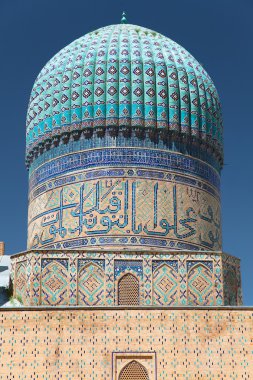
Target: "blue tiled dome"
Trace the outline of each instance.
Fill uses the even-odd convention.
[[[155,144],[162,140],[164,145],[175,144],[185,145],[193,149],[207,152],[221,167],[223,160],[222,121],[219,98],[213,82],[200,64],[182,47],[165,36],[145,28],[128,24],[108,26],[89,33],[73,42],[53,57],[42,70],[35,82],[31,95],[27,118],[27,162],[28,166],[38,155],[61,144],[67,144],[71,141],[81,139],[103,139],[108,135],[122,140],[134,136],[138,139],[151,141]]]

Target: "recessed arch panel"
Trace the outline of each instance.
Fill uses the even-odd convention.
[[[139,281],[136,276],[130,273],[127,273],[119,280],[118,285],[118,305],[123,305],[130,306],[139,305],[140,303],[140,296]]]
[[[118,380],[149,380],[149,376],[147,371],[145,367],[137,361],[134,360],[129,363],[121,370]]]

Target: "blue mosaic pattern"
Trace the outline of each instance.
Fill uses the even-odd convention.
[[[105,246],[120,246],[122,243],[136,246],[157,247],[180,250],[186,249],[184,250],[202,251],[206,249],[198,245],[183,243],[183,245],[180,241],[176,241],[171,240],[167,241],[163,239],[156,238],[156,239],[145,238],[133,237],[129,238],[127,237],[125,238],[111,237],[109,238],[98,238],[76,239],[70,239],[72,240],[47,245],[47,249],[59,249],[63,248],[66,249],[90,246],[94,245],[95,246],[102,244]]]
[[[93,263],[97,265],[103,269],[104,271],[105,269],[105,260],[93,259],[78,259],[78,271],[80,271],[80,269],[81,269],[89,263]]]
[[[187,261],[187,271],[189,272],[191,268],[197,264],[201,264],[206,266],[212,273],[213,271],[213,262],[211,261]]]
[[[140,277],[142,278],[143,276],[143,262],[141,261],[117,260],[115,260],[114,263],[114,278],[116,279],[122,275],[123,273],[127,273],[130,271],[131,271],[135,273]]]
[[[78,305],[94,306],[103,305],[105,304],[105,276],[104,269],[100,265],[104,266],[104,261],[98,260],[87,261],[89,260],[82,260],[82,264],[86,261],[86,265],[82,265],[78,272]],[[79,265],[81,260],[78,260],[78,265]]]
[[[153,266],[153,304],[158,305],[167,306],[178,305],[179,301],[179,288],[178,271],[175,269],[178,267],[178,263],[172,265],[168,259],[167,261],[160,262],[160,265],[156,267]]]
[[[173,153],[180,153],[189,157],[193,157],[200,160],[208,163],[220,173],[220,167],[212,156],[209,150],[200,146],[194,146],[188,147],[183,143],[179,141],[166,144],[162,141],[154,142],[147,138],[145,140],[139,139],[133,136],[127,139],[120,135],[117,138],[111,137],[107,133],[103,139],[95,136],[91,139],[85,139],[82,135],[78,141],[71,140],[66,144],[61,143],[57,146],[45,151],[38,156],[35,161],[32,162],[29,168],[29,174],[33,173],[38,167],[49,161],[64,155],[68,155],[74,152],[98,149],[115,148],[115,147],[122,148],[150,149],[152,150],[156,149],[164,151],[169,151]]]
[[[58,262],[63,266],[64,266],[66,270],[68,270],[68,266],[69,264],[68,260],[64,259],[60,259],[58,258],[56,259],[42,259],[41,262],[41,266],[42,270],[48,265],[53,262]]]
[[[69,260],[67,259],[54,258],[49,260],[45,259],[42,259],[41,268],[41,305],[69,305]]]
[[[208,165],[201,161],[189,157],[174,153],[163,151],[147,149],[123,148],[109,148],[105,149],[99,149],[80,152],[57,158],[39,167],[30,177],[30,191],[35,187],[47,180],[56,176],[70,173],[75,170],[84,170],[101,166],[116,167],[115,171],[119,175],[119,167],[133,166],[170,170],[190,175],[193,175],[207,181],[217,189],[220,189],[220,178],[218,173]],[[140,170],[136,174],[142,175],[146,173]],[[92,175],[96,178],[97,169]],[[108,169],[114,176],[112,169]],[[103,176],[106,170],[102,170]],[[164,177],[164,173],[158,174]],[[65,179],[60,180],[65,182]]]
[[[58,249],[85,246],[110,245],[136,245],[168,247],[178,249],[196,249],[196,247],[215,250],[220,249],[221,245],[220,212],[220,199],[216,188],[211,185],[203,186],[208,183],[193,174],[193,170],[186,174],[177,174],[177,170],[153,170],[133,166],[120,169],[109,168],[93,169],[77,171],[68,177],[55,177],[44,182],[43,186],[30,193],[29,206],[28,246],[32,248],[49,247]],[[167,159],[180,169],[182,161],[184,168],[191,168],[191,160],[181,155],[175,155]],[[155,164],[160,160],[162,154],[168,152],[153,151],[149,160]],[[145,159],[149,154],[149,150],[135,151],[136,159],[142,161],[142,155]],[[201,172],[207,174],[204,167],[219,176],[209,165],[203,164]],[[133,151],[126,149],[123,156],[125,161]],[[107,152],[114,160],[118,150]],[[198,162],[197,168],[203,163],[193,160]]]
[[[178,271],[178,260],[153,260],[152,263],[152,272],[154,272],[154,270],[155,270],[160,266],[164,264],[171,266],[177,273]]]

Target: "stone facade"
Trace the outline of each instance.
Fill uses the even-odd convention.
[[[252,351],[253,337],[253,309],[210,308],[164,309],[141,308],[135,309],[70,309],[63,310],[56,307],[50,309],[0,310],[0,380],[23,380],[27,379],[66,380],[123,380],[127,379],[150,380],[199,380],[203,379],[214,380],[220,379],[225,380],[252,379],[253,369]],[[138,371],[139,377],[134,377],[132,370]]]
[[[45,251],[35,250],[19,254],[12,257],[12,278],[14,285],[14,295],[20,299],[26,305],[60,305],[109,306],[120,305],[160,306],[209,305],[213,306],[226,305],[242,305],[240,267],[240,261],[236,258],[221,252],[163,251],[135,251],[49,250]]]

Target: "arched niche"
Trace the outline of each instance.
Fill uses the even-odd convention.
[[[117,296],[118,301],[118,305],[130,306],[139,305],[140,303],[140,295],[139,282],[138,278],[134,275],[130,273],[126,273],[119,279],[118,284],[118,298]]]
[[[149,380],[149,376],[147,371],[145,367],[140,363],[137,361],[134,360],[124,366],[119,375],[118,380]]]

